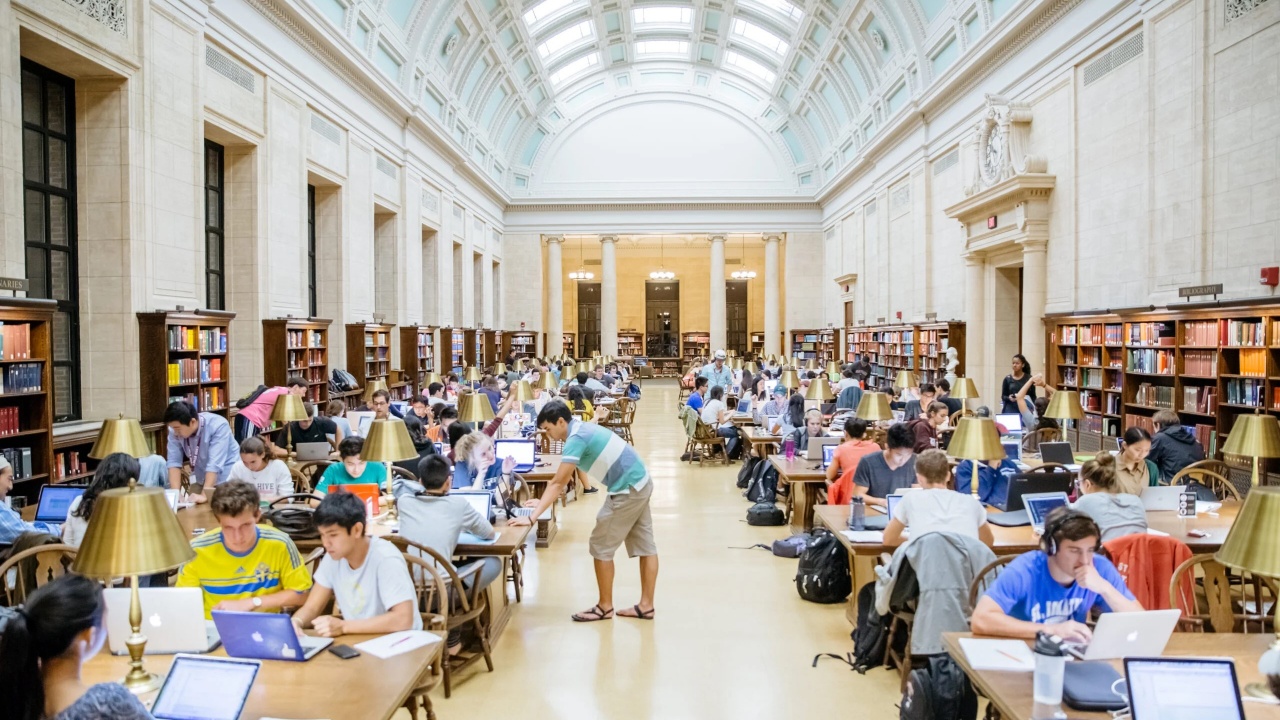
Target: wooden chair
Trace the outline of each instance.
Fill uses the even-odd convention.
[[[1194,632],[1233,633],[1274,633],[1274,618],[1271,611],[1280,596],[1276,581],[1244,571],[1229,568],[1216,561],[1211,553],[1194,555],[1177,567],[1171,579],[1170,590],[1170,605],[1184,612],[1179,625],[1180,630]],[[1191,608],[1182,598],[1179,588],[1185,573],[1191,573],[1196,582],[1191,596]],[[1195,576],[1198,567],[1201,576]]]
[[[978,572],[970,586],[969,597],[970,607],[976,607],[978,601],[1003,570],[1005,566],[1017,557],[1017,555],[1007,555],[998,557]]]
[[[422,619],[423,629],[447,636],[448,615],[448,603],[442,599],[447,597],[446,583],[434,563],[404,552],[404,558],[414,583],[418,607]],[[426,720],[436,720],[429,693],[441,683],[446,665],[447,641],[439,643],[437,654],[432,659],[427,669],[419,679],[417,685],[410,693],[404,705],[413,720],[418,720],[419,705],[425,709]]]
[[[949,424],[951,427],[955,427],[960,419],[964,417],[974,417],[975,413],[970,410],[962,408],[951,415],[949,420]]]
[[[29,548],[13,555],[0,566],[0,604],[9,607],[16,607],[25,603],[27,596],[50,581],[67,573],[77,553],[77,548],[64,544],[49,544]],[[10,586],[10,570],[16,570],[13,574],[14,585]]]
[[[1211,490],[1219,500],[1233,500],[1240,503],[1241,498],[1239,492],[1236,488],[1224,474],[1202,467],[1195,467],[1201,463],[1195,463],[1176,474],[1170,482],[1170,486],[1185,485],[1194,481]],[[1218,460],[1213,462],[1221,464]]]
[[[1036,472],[1037,473],[1072,473],[1065,465],[1060,463],[1046,462],[1028,469],[1028,473]]]
[[[544,431],[540,430],[537,433],[537,439],[539,443],[539,452],[542,454],[560,454],[563,449],[563,442],[551,439]]]
[[[1063,439],[1063,434],[1061,428],[1042,428],[1034,432],[1037,449],[1041,443],[1048,442],[1061,442]]]
[[[609,408],[608,415],[600,420],[600,425],[616,433],[626,441],[630,442],[630,427],[624,424],[624,417],[633,402],[628,398],[619,398],[610,406],[603,406]]]
[[[313,488],[317,485],[320,477],[329,466],[333,464],[333,461],[323,460],[308,461],[300,462],[293,466],[290,470],[296,472],[305,480],[308,487]]]
[[[312,489],[311,478],[301,472],[297,468],[290,467],[289,470],[293,483],[294,487],[296,493],[311,493]]]
[[[401,467],[392,464],[390,467],[392,479],[401,479],[413,482],[419,482],[417,476],[413,473]]]
[[[727,439],[718,435],[712,427],[699,419],[693,436],[689,442],[690,462],[692,462],[694,454],[701,450],[697,459],[701,467],[715,448],[719,449],[721,461],[725,465],[729,464],[729,460],[727,448]]]

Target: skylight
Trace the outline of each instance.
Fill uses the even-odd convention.
[[[803,18],[803,11],[795,5],[785,0],[751,0],[755,4],[761,6],[781,15],[791,20],[798,21]],[[556,0],[547,0],[547,2],[552,2]]]
[[[600,60],[599,53],[592,53],[576,59],[568,63],[552,73],[549,77],[551,83],[558,86],[565,81],[587,69],[598,65]]]
[[[540,56],[545,59],[583,39],[593,38],[594,34],[591,21],[587,20],[570,27],[552,36],[538,46],[537,49]],[[556,0],[547,0],[551,2]]]
[[[675,25],[691,27],[692,23],[692,8],[686,7],[661,7],[652,6],[635,8],[632,12],[633,23],[637,25],[658,24],[670,26]]]
[[[533,26],[555,15],[566,8],[579,3],[579,0],[545,0],[527,11],[522,16],[525,23],[529,26]]]
[[[689,44],[687,41],[673,40],[645,40],[647,41],[636,41],[636,51],[637,55],[665,54],[669,55],[687,55],[689,50]]]
[[[789,44],[765,29],[741,19],[734,19],[732,25],[733,34],[747,39],[781,56],[785,54],[789,48]]]
[[[776,77],[776,73],[765,65],[737,51],[730,50],[725,53],[726,64],[739,70],[754,78],[759,80],[768,85],[772,85]]]

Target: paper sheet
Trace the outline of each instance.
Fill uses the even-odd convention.
[[[354,649],[381,659],[385,659],[414,650],[441,639],[438,635],[424,631],[407,630],[392,633],[354,645]]]
[[[878,543],[883,542],[883,531],[873,530],[854,531],[852,530],[842,530],[842,534],[852,542],[873,543]]]
[[[1147,528],[1147,534],[1149,535],[1167,537],[1169,536],[1169,533],[1161,531],[1157,529],[1153,528]]]
[[[483,539],[471,533],[463,532],[459,536],[459,544],[468,544],[489,545],[496,544],[497,540],[496,536],[491,539]]]
[[[1025,642],[1018,640],[967,638],[961,638],[959,642],[971,667],[975,670],[986,670],[1024,672],[1033,672],[1035,661],[1031,649]]]

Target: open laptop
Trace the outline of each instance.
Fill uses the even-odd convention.
[[[1000,414],[996,414],[994,419],[997,424],[1002,426],[1011,434],[1021,435],[1024,431],[1021,414],[1016,413],[1004,413]]]
[[[1179,508],[1181,495],[1188,488],[1185,486],[1151,486],[1143,489],[1141,497],[1145,511],[1177,511]]]
[[[229,657],[295,661],[306,661],[333,643],[333,639],[304,636],[300,638],[289,616],[284,614],[260,612],[233,612],[213,611],[212,616]]]
[[[203,592],[200,588],[139,588],[139,598],[144,615],[141,630],[148,637],[145,654],[204,653],[215,649],[219,643],[219,635],[212,623],[204,619]],[[126,643],[131,634],[129,619],[131,592],[130,588],[108,588],[103,591],[107,614],[108,648],[113,655],[128,655]]]
[[[1065,492],[1050,492],[1048,493],[1035,493],[1023,496],[1022,500],[1025,506],[1033,531],[1037,536],[1043,535],[1046,519],[1052,511],[1069,503],[1069,498]]]
[[[367,437],[368,430],[375,415],[373,411],[347,411],[346,417],[354,435],[360,437]]]
[[[835,437],[811,437],[808,442],[805,456],[807,460],[823,460],[824,447],[830,445],[837,445],[841,442],[841,438]]]
[[[1153,657],[1149,658],[1129,657],[1124,660],[1130,710],[1132,720],[1244,720],[1245,716],[1233,661],[1227,659]]]
[[[87,490],[83,486],[45,485],[40,488],[35,517],[35,521],[63,524],[67,519],[72,502]]]
[[[822,446],[822,468],[825,469],[830,466],[834,458],[834,454],[838,446],[834,444],[827,444]]]
[[[1043,462],[1051,462],[1069,466],[1075,464],[1075,458],[1069,442],[1043,442],[1039,444],[1039,451]]]
[[[507,457],[512,457],[515,461],[514,472],[524,473],[533,470],[536,465],[536,442],[532,439],[498,439],[494,443],[495,458],[499,464]]]
[[[1161,656],[1182,612],[1177,609],[1167,609],[1135,612],[1111,612],[1101,614],[1087,646],[1074,646],[1067,649],[1082,660],[1107,660],[1138,656]]]
[[[1022,447],[1022,438],[1019,436],[1006,436],[1001,438],[1001,444],[1007,458],[1015,462],[1021,461]]]
[[[476,510],[479,515],[491,523],[494,519],[493,508],[493,493],[486,491],[451,491],[449,495],[463,498]]]
[[[357,483],[355,484],[332,484],[327,487],[328,494],[344,491],[349,492],[361,498],[365,504],[368,517],[372,518],[380,514],[380,504],[381,490],[378,484],[372,483]]]
[[[505,476],[499,479],[497,490],[497,500],[503,506],[508,517],[531,517],[534,509],[521,506],[514,500],[512,489]],[[550,520],[552,516],[552,508],[548,508],[537,520]]]
[[[993,499],[989,504],[1007,515],[1024,509],[1023,496],[1034,493],[1057,492],[1069,493],[1076,478],[1073,472],[1028,472],[1015,474],[1010,478],[1005,498]],[[1027,521],[1024,515],[1020,522],[1011,521],[1007,524],[993,521],[1003,526],[1027,525]],[[991,518],[1000,517],[992,514]]]
[[[894,510],[904,496],[897,494],[892,494],[886,497],[887,506],[883,514],[872,512],[866,514],[864,521],[864,528],[868,530],[883,530],[887,527],[888,521],[892,518]]]
[[[765,418],[764,428],[766,432],[773,433],[775,429],[780,427],[781,415],[772,415]]]
[[[159,720],[238,720],[241,714],[261,665],[257,660],[181,655],[177,655],[170,667],[164,683],[150,709],[151,716]]]
[[[329,460],[333,447],[329,442],[302,442],[295,445],[296,460],[301,461],[308,461]]]

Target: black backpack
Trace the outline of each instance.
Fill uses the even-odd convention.
[[[752,503],[772,503],[776,501],[777,483],[777,472],[771,463],[763,461],[756,465],[744,496]]]
[[[746,489],[749,485],[753,474],[756,469],[763,461],[761,457],[752,456],[744,462],[737,479],[737,487],[740,489]]]
[[[913,669],[910,673],[900,707],[900,720],[976,720],[978,703],[976,694],[965,674],[948,654],[929,655],[927,667]]]
[[[761,502],[753,505],[747,512],[747,521],[748,525],[759,526],[778,526],[783,525],[785,521],[783,512],[772,502]]]
[[[830,657],[843,661],[860,674],[865,674],[868,669],[884,665],[887,651],[891,615],[878,615],[875,610],[875,598],[876,582],[868,582],[858,592],[858,609],[855,626],[851,634],[854,646],[853,652],[842,656],[831,653],[823,653],[815,656],[812,666],[816,667],[818,660],[824,657]],[[898,653],[905,651],[907,638],[905,633],[899,633],[894,640],[894,650]]]
[[[331,372],[330,384],[331,388],[335,388],[339,392],[345,392],[359,389],[358,383],[352,374],[344,370],[335,367]]]
[[[263,513],[262,518],[295,541],[314,541],[320,539],[320,534],[314,520],[314,508],[306,504],[292,502],[294,498],[300,500],[314,499],[312,495],[296,494],[288,497],[291,501],[287,504],[281,504],[270,508]]]
[[[248,395],[236,401],[235,406],[239,409],[244,409],[248,407],[269,388],[265,385],[260,385]]]
[[[833,533],[824,529],[815,529],[813,533],[813,539],[799,559],[798,571],[795,580],[798,593],[804,599],[815,603],[832,604],[845,601],[851,592],[851,578],[849,569],[848,552]]]

